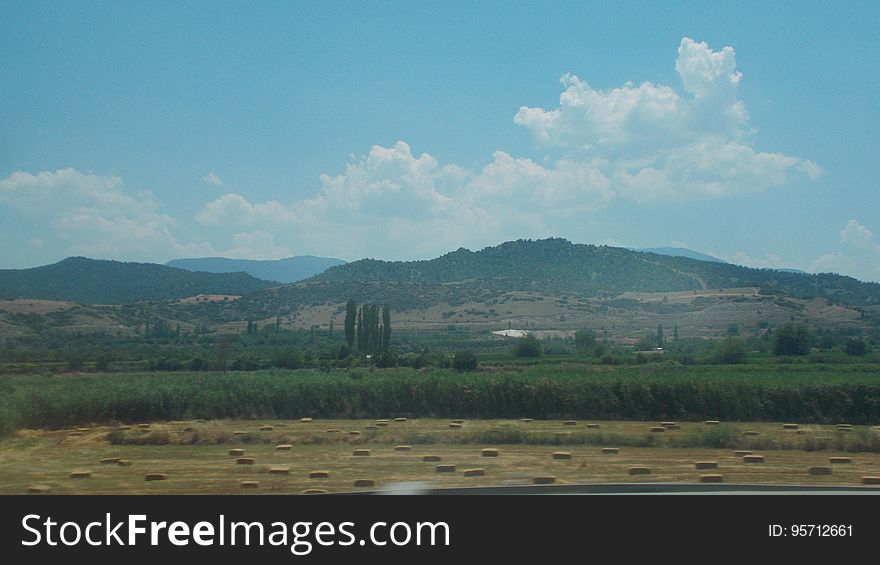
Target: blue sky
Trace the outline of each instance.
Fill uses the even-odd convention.
[[[70,255],[159,262],[182,256],[273,258],[303,254],[356,258],[412,259],[432,257],[461,246],[476,249],[511,239],[561,236],[576,242],[642,247],[681,245],[743,264],[838,272],[866,280],[880,280],[880,161],[877,157],[880,9],[876,2],[713,3],[459,2],[63,3],[5,2],[0,15],[0,268],[22,268],[53,262]]]

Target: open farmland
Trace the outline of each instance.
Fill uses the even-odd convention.
[[[777,423],[746,423],[662,422],[474,420],[421,419],[389,420],[221,420],[160,422],[54,430],[20,430],[0,443],[0,493],[24,493],[39,484],[55,494],[266,493],[299,493],[312,488],[334,493],[378,489],[414,482],[437,487],[533,484],[538,477],[551,478],[554,483],[699,482],[704,474],[720,475],[725,483],[776,483],[814,485],[862,485],[863,477],[880,475],[880,429],[854,425],[850,432],[837,425],[800,425]],[[762,463],[748,463],[740,450],[764,457]],[[822,467],[827,474],[810,474],[809,467]],[[647,474],[631,474],[633,468],[648,468]],[[71,478],[72,473],[88,474],[87,478]],[[455,466],[447,472],[437,471],[448,465]]]

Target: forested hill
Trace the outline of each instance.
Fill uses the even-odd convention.
[[[880,304],[880,284],[862,282],[849,277],[832,274],[809,275],[766,269],[754,269],[736,265],[642,252],[614,247],[574,244],[562,238],[539,240],[517,240],[474,252],[463,248],[431,260],[404,262],[394,262],[366,259],[331,268],[307,281],[313,283],[349,283],[355,282],[436,284],[465,283],[502,290],[537,290],[555,293],[575,293],[592,296],[616,294],[629,291],[646,292],[664,292],[737,287],[758,287],[765,293],[801,297],[824,296],[852,306]]]
[[[51,265],[19,270],[0,270],[0,298],[7,299],[24,298],[62,300],[96,304],[115,304],[147,300],[159,300],[180,298],[201,294],[218,294],[239,295],[261,290],[278,284],[261,280],[242,272],[222,274],[196,272],[150,263],[133,263],[72,257]]]

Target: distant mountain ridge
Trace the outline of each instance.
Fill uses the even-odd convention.
[[[721,263],[726,263],[728,262],[713,256],[685,248],[677,247],[658,247],[654,248],[650,248],[632,249],[635,251],[645,252],[663,255],[688,258],[698,260]]]
[[[462,248],[434,259],[408,262],[364,259],[334,267],[305,281],[244,297],[240,305],[257,304],[269,311],[291,304],[312,304],[328,302],[343,302],[347,299],[397,302],[401,307],[461,300],[479,302],[507,292],[516,291],[579,296],[612,297],[625,292],[668,292],[756,286],[764,294],[802,298],[825,297],[852,306],[880,305],[880,284],[862,282],[850,277],[833,274],[801,274],[769,269],[755,269],[732,264],[630,250],[623,248],[572,243],[560,238],[547,239],[511,241],[475,252]]]
[[[217,294],[240,295],[276,286],[277,283],[258,279],[242,272],[218,274],[203,272],[192,272],[182,269],[149,263],[135,263],[92,259],[81,257],[71,257],[54,264],[28,269],[14,269],[0,270],[0,298],[14,299],[19,298],[62,300],[95,304],[117,304],[148,300],[161,300],[182,298],[199,294]]]
[[[319,274],[329,268],[347,263],[340,259],[304,255],[275,260],[262,260],[232,259],[220,257],[174,259],[167,262],[166,266],[174,267],[194,271],[202,271],[212,273],[225,273],[244,272],[260,279],[285,283],[291,283],[306,279]]]

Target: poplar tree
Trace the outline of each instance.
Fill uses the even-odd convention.
[[[350,350],[353,349],[355,340],[355,330],[357,315],[357,305],[353,299],[349,299],[346,305],[346,313],[344,323],[345,338]]]

